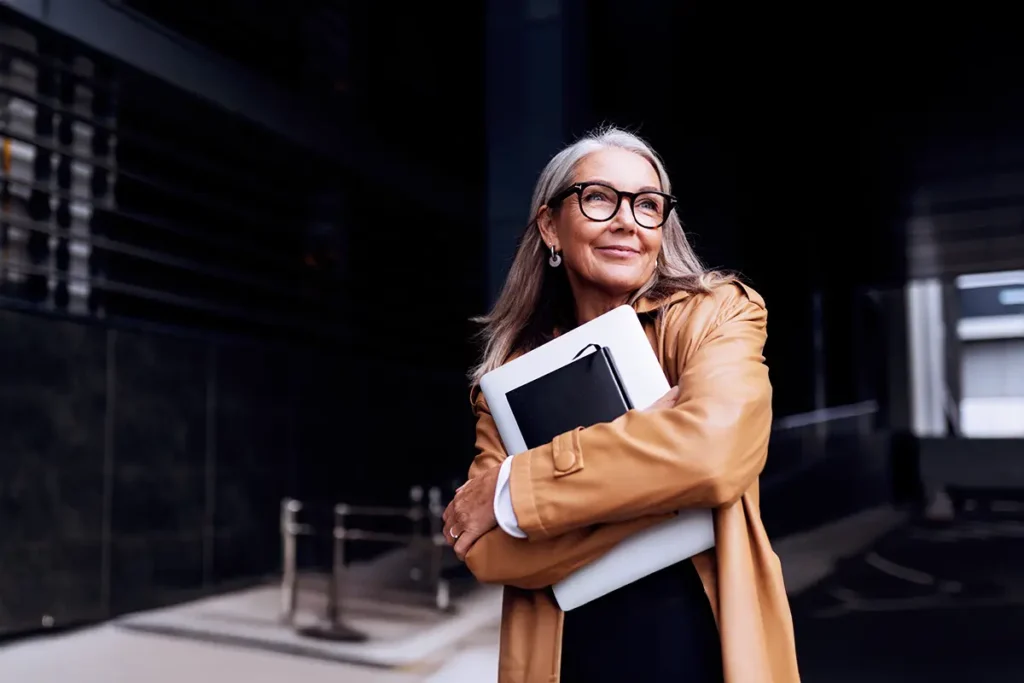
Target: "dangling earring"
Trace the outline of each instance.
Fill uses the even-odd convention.
[[[550,246],[551,255],[548,260],[549,264],[552,268],[556,268],[560,266],[562,259],[561,255],[556,252],[554,245]]]

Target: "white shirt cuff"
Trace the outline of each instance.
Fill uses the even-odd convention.
[[[509,482],[513,455],[506,458],[500,466],[494,500],[494,514],[500,528],[508,534],[517,538],[526,538],[527,534],[520,529],[517,517],[513,507]]]

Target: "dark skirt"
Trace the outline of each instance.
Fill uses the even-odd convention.
[[[646,683],[722,683],[723,677],[719,635],[711,607],[692,561],[687,560],[648,576],[565,614],[562,649],[561,683],[630,683],[637,680]]]

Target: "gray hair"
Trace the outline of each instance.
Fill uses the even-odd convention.
[[[505,363],[513,353],[529,351],[547,340],[558,323],[567,319],[571,312],[564,310],[569,304],[564,272],[545,268],[546,254],[545,245],[535,223],[540,210],[553,195],[571,184],[578,164],[587,156],[602,149],[618,148],[630,151],[646,159],[658,171],[662,192],[671,193],[671,184],[663,162],[649,144],[637,135],[615,127],[602,127],[571,144],[553,157],[541,172],[532,196],[528,227],[522,238],[503,288],[491,312],[474,320],[483,325],[480,335],[483,342],[483,353],[479,363],[469,374],[474,388],[483,375]],[[677,291],[707,292],[714,281],[726,278],[722,274],[707,271],[688,242],[678,215],[673,210],[664,226],[661,250],[653,276],[630,297],[630,304],[646,295],[659,300]]]

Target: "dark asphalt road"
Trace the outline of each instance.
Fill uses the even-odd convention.
[[[803,683],[947,683],[1024,682],[1024,518],[990,516],[945,523],[917,521],[895,530],[878,541],[867,552],[842,562],[832,575],[792,600]]]

